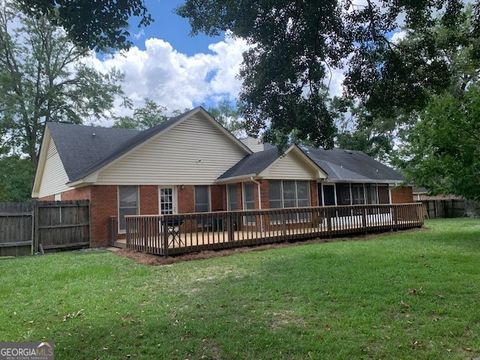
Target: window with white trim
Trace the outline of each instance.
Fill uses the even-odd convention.
[[[138,186],[118,186],[118,205],[119,231],[123,233],[126,229],[125,215],[137,215],[138,213],[139,206]]]

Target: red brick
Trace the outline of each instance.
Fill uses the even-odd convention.
[[[178,212],[181,213],[191,213],[195,211],[194,196],[194,186],[192,185],[182,185],[177,187],[178,191],[177,189],[178,195],[177,193],[178,201]]]
[[[108,185],[104,186],[91,186],[91,203],[90,207],[91,225],[91,245],[92,247],[108,245],[109,220],[111,216],[118,216],[117,203],[117,186],[113,185]]]
[[[224,211],[227,209],[226,202],[226,186],[224,185],[213,185],[209,188],[211,188],[211,203],[212,211]]]
[[[76,188],[62,193],[61,196],[62,201],[73,200],[90,200],[91,198],[91,187],[89,186],[85,186],[87,187]]]
[[[158,190],[158,186],[154,185],[140,185],[140,214],[145,215],[154,215],[159,214],[159,203]]]

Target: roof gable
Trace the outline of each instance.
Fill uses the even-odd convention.
[[[277,165],[281,165],[279,170],[282,172],[282,163],[289,162],[290,166],[283,168],[283,170],[290,170],[290,175],[284,172],[284,178],[290,177],[295,178],[301,178],[309,168],[311,173],[309,177],[316,179],[327,177],[327,175],[315,162],[296,145],[292,145],[284,154],[280,154],[277,147],[272,147],[263,151],[254,153],[246,157],[219,177],[219,181],[227,181],[227,179],[252,176],[273,177],[277,177],[269,171]],[[299,170],[302,174],[295,175],[292,171]],[[311,172],[316,172],[315,176]]]
[[[170,119],[163,123],[144,131],[130,129],[108,128],[58,123],[48,123],[47,128],[55,142],[69,179],[70,183],[78,181],[94,173],[125,155],[134,149],[157,135],[173,128],[194,114],[201,114],[205,119],[213,124],[229,139],[233,142],[247,154],[251,153],[250,149],[242,143],[223,127],[200,106]]]

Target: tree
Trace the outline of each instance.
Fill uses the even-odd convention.
[[[31,191],[33,183],[34,171],[29,160],[16,155],[12,156],[0,157],[0,201],[25,201],[31,198]]]
[[[120,128],[128,128],[132,129],[145,130],[165,122],[168,118],[165,114],[167,108],[163,106],[159,105],[151,99],[145,99],[145,103],[143,107],[135,109],[132,116],[124,116],[116,117],[113,127]]]
[[[119,82],[122,78],[121,74],[114,71],[104,74],[98,72],[84,61],[90,52],[72,44],[64,32],[51,24],[43,17],[28,18],[11,5],[5,5],[0,12],[0,132],[4,145],[8,145],[14,153],[26,154],[35,169],[37,162],[37,156],[45,122],[51,121],[56,122],[61,121],[75,123],[79,123],[88,118],[98,119],[106,115],[105,111],[111,109],[115,96],[122,94]]]
[[[17,0],[23,10],[31,16],[46,16],[52,24],[63,27],[72,41],[81,47],[103,51],[111,49],[125,49],[131,45],[129,38],[129,18],[134,17],[139,18],[138,28],[148,26],[153,20],[145,6],[144,0],[102,1],[68,0]]]
[[[209,107],[207,110],[219,123],[232,133],[238,137],[244,129],[245,124],[241,116],[240,111],[237,106],[234,106],[230,101],[226,100],[222,100],[215,106]]]
[[[428,36],[428,31],[437,19],[447,28],[454,29],[462,16],[463,1],[459,0],[434,0],[416,1],[366,0],[363,5],[356,5],[354,0],[341,1],[332,0],[299,1],[293,0],[271,1],[255,1],[217,0],[205,1],[188,0],[176,10],[180,15],[189,19],[193,33],[204,32],[211,35],[230,30],[234,35],[247,39],[252,46],[244,55],[244,60],[240,75],[243,80],[243,87],[240,97],[244,105],[247,127],[252,132],[269,127],[273,134],[278,133],[288,136],[293,131],[302,139],[327,147],[332,147],[335,133],[331,102],[328,92],[328,85],[333,69],[345,69],[345,95],[356,99],[370,111],[392,118],[397,106],[401,105],[406,109],[417,109],[425,106],[424,87],[442,89],[450,84],[445,60],[435,51],[430,52],[432,41]],[[423,43],[417,44],[422,56],[394,44],[391,39],[392,32],[400,29],[400,24],[407,31],[423,34]],[[478,23],[478,15],[473,20]]]
[[[407,138],[407,143],[402,152],[405,159],[405,171],[409,180],[420,186],[424,186],[435,194],[453,194],[466,197],[467,199],[480,200],[480,86],[476,84],[467,88],[465,93],[460,97],[456,97],[450,94],[436,96],[422,114],[420,120],[413,128]]]

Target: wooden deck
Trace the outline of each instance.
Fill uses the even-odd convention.
[[[125,242],[117,241],[117,245],[138,251],[165,256],[176,255],[205,250],[212,250],[315,238],[329,237],[378,231],[385,231],[418,227],[423,226],[423,220],[421,204],[342,206],[289,209],[202,213],[156,216],[127,216],[127,232]]]

